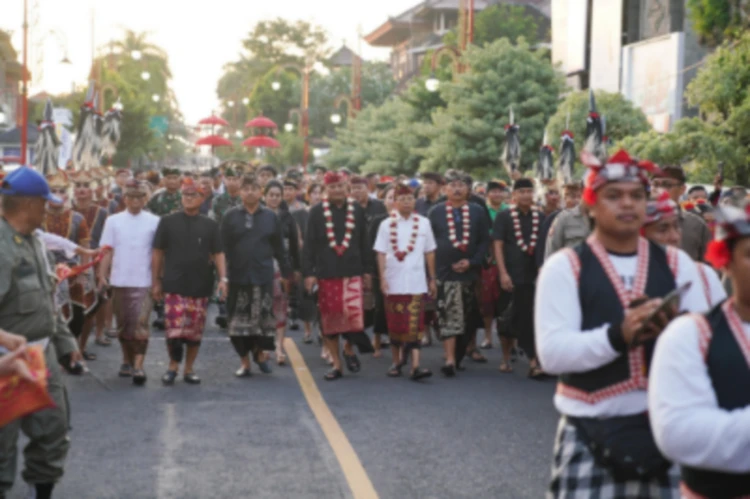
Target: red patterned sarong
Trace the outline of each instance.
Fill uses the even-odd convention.
[[[425,300],[424,295],[389,295],[385,297],[385,308],[389,337],[392,343],[397,346],[404,345],[415,346],[419,346],[425,331]]]
[[[319,286],[318,303],[320,315],[321,328],[323,335],[333,335],[347,333],[360,332],[364,330],[363,296],[363,289],[361,276],[346,278],[324,279],[319,280]]]
[[[167,293],[164,297],[165,320],[166,336],[167,339],[180,339],[192,342],[201,342],[205,326],[208,302],[209,298],[205,297],[199,298],[181,296],[181,295]]]
[[[495,317],[498,303],[500,298],[500,288],[498,268],[494,265],[486,268],[482,268],[479,295],[479,304],[482,317]]]

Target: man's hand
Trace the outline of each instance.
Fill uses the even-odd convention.
[[[511,292],[512,292],[514,287],[513,284],[512,280],[510,276],[507,272],[503,272],[500,276],[500,281],[501,287],[504,291]]]
[[[311,294],[313,293],[313,289],[317,284],[317,278],[311,276],[306,278],[305,279],[304,284],[306,292]]]
[[[382,280],[381,281],[381,291],[384,296],[388,296],[389,294],[389,286],[387,282],[388,281],[384,279]]]
[[[437,297],[437,284],[435,279],[429,279],[428,285],[429,293],[431,297],[431,298],[436,299]]]
[[[460,273],[464,273],[469,270],[470,266],[470,262],[466,259],[463,259],[452,265],[452,268],[455,272]]]
[[[226,299],[228,292],[228,287],[227,283],[223,280],[220,280],[217,287],[217,295],[219,300],[223,300]]]
[[[621,332],[625,343],[629,346],[634,346],[639,343],[657,337],[676,314],[676,310],[672,310],[660,313],[647,323],[646,321],[662,303],[662,298],[658,298],[648,300],[635,307],[627,309],[621,326]]]
[[[157,281],[153,283],[152,288],[152,297],[155,302],[161,302],[163,298],[162,282],[158,281]]]
[[[13,376],[18,375],[23,379],[31,382],[36,381],[36,378],[29,368],[24,359],[26,351],[26,344],[13,350],[9,353],[0,356],[0,376]]]
[[[372,288],[372,275],[370,274],[364,274],[363,279],[363,284],[364,290],[371,290]]]
[[[90,249],[83,247],[79,246],[76,250],[77,251],[75,252],[84,257],[90,258],[92,259],[96,257],[101,251],[101,249]]]
[[[10,351],[14,351],[20,348],[25,348],[27,344],[27,341],[25,337],[0,330],[0,345]]]

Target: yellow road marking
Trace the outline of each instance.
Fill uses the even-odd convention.
[[[293,340],[285,338],[284,345],[302,391],[310,407],[333,450],[355,499],[377,499],[378,496],[362,464],[344,432],[323,398],[301,354]]]

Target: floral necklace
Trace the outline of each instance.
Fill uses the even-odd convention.
[[[414,214],[412,218],[413,223],[412,232],[407,246],[406,251],[399,251],[398,246],[398,236],[397,232],[398,220],[398,215],[396,211],[394,211],[391,216],[392,219],[390,225],[390,240],[394,253],[394,254],[398,261],[403,261],[409,253],[413,251],[415,247],[420,223],[418,215]]]
[[[326,223],[326,234],[329,242],[329,246],[336,252],[339,257],[343,255],[350,245],[353,230],[355,226],[354,209],[354,201],[350,199],[346,199],[347,205],[347,210],[344,237],[340,245],[336,244],[336,240],[334,230],[334,226],[330,204],[327,197],[322,200],[323,213]]]
[[[518,247],[525,253],[532,255],[534,254],[534,250],[536,246],[539,226],[539,215],[537,210],[532,209],[532,230],[529,245],[526,244],[523,238],[518,212],[516,206],[512,206],[510,212],[513,223],[516,240]]]
[[[470,211],[468,202],[461,207],[461,215],[463,222],[462,241],[457,240],[456,230],[452,206],[449,202],[446,205],[446,214],[449,233],[448,236],[450,241],[455,248],[463,252],[467,252],[468,250],[470,233]]]

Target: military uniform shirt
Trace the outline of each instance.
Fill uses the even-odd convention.
[[[161,217],[170,214],[175,213],[182,210],[181,199],[181,193],[178,191],[171,193],[165,190],[163,190],[152,197],[148,203],[147,208],[153,214]]]

